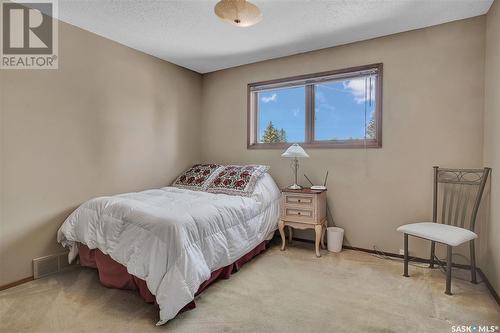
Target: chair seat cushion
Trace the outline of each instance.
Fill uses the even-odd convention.
[[[475,233],[469,230],[449,225],[432,222],[424,222],[420,223],[416,223],[403,225],[396,229],[397,231],[418,237],[424,238],[433,241],[453,246],[456,246],[476,238],[479,237]]]

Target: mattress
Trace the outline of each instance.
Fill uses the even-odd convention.
[[[174,317],[186,304],[191,302],[202,283],[210,278],[211,273],[236,261],[261,243],[276,230],[279,214],[280,192],[270,175],[266,174],[259,181],[251,197],[232,196],[223,194],[216,194],[169,187],[105,197],[94,198],[81,205],[69,216],[58,231],[58,241],[70,249],[69,260],[74,260],[78,253],[78,243],[84,244],[90,249],[97,249],[125,267],[130,274],[145,281],[149,290],[154,296],[160,308],[160,320],[157,325],[163,324]]]

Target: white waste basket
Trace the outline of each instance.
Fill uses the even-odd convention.
[[[344,229],[337,227],[328,227],[327,230],[327,245],[328,251],[333,252],[340,252],[342,248],[344,232]]]

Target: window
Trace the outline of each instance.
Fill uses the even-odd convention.
[[[299,143],[307,147],[333,148],[338,147],[359,148],[374,148],[381,147],[382,83],[382,63],[353,68],[276,80],[248,84],[248,148],[283,148],[292,143]]]

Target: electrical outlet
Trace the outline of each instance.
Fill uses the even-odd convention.
[[[399,249],[399,253],[400,255],[404,255],[404,249]]]

